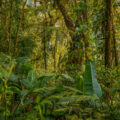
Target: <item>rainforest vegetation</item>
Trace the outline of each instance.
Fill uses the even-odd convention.
[[[120,120],[120,0],[0,0],[0,120]]]

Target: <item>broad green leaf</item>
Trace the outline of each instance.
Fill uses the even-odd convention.
[[[102,95],[102,91],[100,85],[97,80],[95,67],[93,63],[90,61],[88,61],[86,65],[86,68],[84,76],[85,78],[85,92],[86,92],[92,95],[96,95],[97,97],[101,97]]]

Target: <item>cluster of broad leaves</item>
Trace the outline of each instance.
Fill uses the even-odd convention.
[[[65,119],[76,120],[80,118],[82,119],[89,118],[89,115],[92,116],[92,112],[94,108],[100,109],[101,107],[100,103],[100,99],[102,96],[102,91],[100,85],[97,80],[95,67],[93,63],[90,61],[86,64],[86,69],[84,73],[79,81],[79,83],[76,88],[76,80],[73,78],[65,74],[55,73],[51,73],[43,75],[37,75],[30,65],[28,61],[26,63],[24,59],[22,62],[20,57],[20,60],[12,60],[10,56],[6,57],[5,57],[4,61],[2,60],[0,67],[0,120],[5,120],[7,119],[12,120],[12,119],[19,120],[50,120]]]

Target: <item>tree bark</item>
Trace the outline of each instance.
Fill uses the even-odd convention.
[[[57,34],[58,31],[56,31],[56,36],[54,48],[54,70],[56,70],[56,58],[57,46],[58,41],[57,36],[58,32]]]
[[[8,29],[9,33],[8,48],[8,53],[10,56],[11,49],[10,51],[11,45],[11,38],[12,26],[12,18],[13,6],[13,0],[11,0],[10,3],[10,15],[9,26],[9,31]]]
[[[5,24],[5,29],[6,37],[8,44],[8,55],[9,53],[10,46],[9,39],[8,26],[8,19],[7,8],[8,2],[9,1],[5,0],[4,7],[5,7],[4,10],[5,22],[4,20]]]
[[[17,49],[18,39],[19,31],[22,21],[24,13],[25,5],[26,7],[27,0],[25,0],[24,4],[21,11],[20,18],[17,28],[16,35],[14,43],[14,55],[15,57],[17,53]]]
[[[61,4],[60,0],[57,0],[56,2],[58,7],[62,14],[64,18],[65,22],[66,25],[69,30],[71,30],[70,35],[71,35],[72,38],[74,36],[71,34],[72,30],[74,33],[75,29],[75,26],[72,20],[69,15],[68,15],[66,10],[64,6]]]
[[[44,33],[44,38],[43,42],[44,46],[44,59],[45,71],[47,70],[47,58],[46,45],[46,30]]]
[[[90,53],[90,43],[89,34],[89,30],[87,28],[87,30],[84,36],[85,36],[85,41],[84,39],[85,43],[85,53],[86,63],[89,59]],[[87,2],[88,1],[84,0],[85,8],[86,9],[84,15],[84,20],[88,28],[88,23],[89,25],[88,20],[88,11]]]
[[[68,28],[70,36],[72,40],[70,43],[70,47],[68,51],[68,59],[67,64],[72,64],[77,66],[81,64],[82,62],[80,56],[81,56],[80,52],[80,48],[81,48],[79,44],[80,44],[80,41],[83,37],[83,35],[75,35],[75,33],[76,27],[74,23],[68,14],[65,7],[63,5],[60,0],[57,0],[56,2],[58,7],[64,18],[65,23],[67,28]],[[79,22],[81,21],[79,20],[78,20]]]
[[[43,46],[44,58],[44,63],[45,71],[47,71],[47,51],[46,48],[47,50],[46,41],[46,36],[47,38],[46,33],[47,21],[46,22],[47,17],[46,19],[46,14],[45,14],[44,27],[44,33],[43,42]]]
[[[89,58],[89,44],[90,46],[89,39],[89,31],[87,31],[85,35],[85,33],[82,33],[76,34],[76,30],[77,26],[79,29],[79,25],[81,22],[81,24],[85,22],[86,22],[87,26],[88,24],[88,17],[87,4],[86,0],[84,0],[84,2],[86,5],[86,10],[85,14],[83,11],[80,11],[77,15],[76,26],[74,23],[67,12],[66,9],[63,4],[60,0],[56,0],[58,1],[56,2],[58,7],[64,18],[65,23],[70,32],[69,33],[71,37],[72,41],[71,43],[70,41],[70,47],[68,51],[68,60],[67,64],[72,64],[78,66],[80,69],[79,65],[81,66],[84,62],[84,50],[83,41],[85,44],[85,52],[86,50],[85,54],[86,62]],[[80,2],[79,0],[78,2]]]
[[[115,30],[113,22],[112,24],[113,36],[113,53],[115,60],[115,66],[118,66],[119,62],[118,53],[117,47],[117,43],[115,33],[116,35]]]
[[[113,34],[112,24],[113,14],[113,10],[112,6],[113,8],[112,1],[113,0],[105,0],[106,9],[105,10],[105,17],[106,15],[105,22],[105,37],[106,35],[105,44],[105,66],[109,68],[113,67],[112,66],[112,48]]]

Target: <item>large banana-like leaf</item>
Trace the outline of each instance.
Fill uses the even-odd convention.
[[[102,95],[102,91],[100,85],[97,80],[95,67],[93,63],[90,61],[88,61],[86,65],[86,68],[84,76],[85,78],[85,92],[89,93],[91,95],[96,95],[97,97],[101,97]]]

